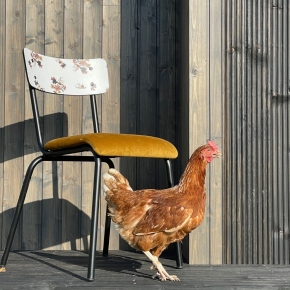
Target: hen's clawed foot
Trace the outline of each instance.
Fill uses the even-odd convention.
[[[152,261],[153,267],[157,269],[158,272],[152,277],[153,279],[157,278],[161,281],[167,281],[165,280],[174,281],[180,281],[180,280],[177,276],[173,275],[169,275],[165,269],[164,269],[163,265],[159,262],[158,257],[157,257],[153,255],[148,251],[144,251],[144,254]]]
[[[153,279],[157,279],[161,281],[167,281],[165,280],[174,281],[180,281],[180,279],[175,275],[163,275],[163,276],[158,272],[153,276],[152,277]]]
[[[0,272],[2,273],[6,272],[6,268],[4,266],[0,266]]]

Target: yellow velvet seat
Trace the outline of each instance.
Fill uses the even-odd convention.
[[[178,153],[175,147],[169,141],[155,137],[142,135],[126,134],[95,133],[94,133],[87,134],[84,134],[60,138],[51,140],[44,145],[44,149],[49,151],[60,150],[79,146],[87,144],[92,147],[95,152],[100,156],[113,157],[136,157],[159,158],[168,158],[173,159],[177,157]]]
[[[95,257],[98,221],[98,206],[101,188],[101,162],[105,162],[111,167],[115,167],[112,158],[117,157],[130,157],[161,158],[165,160],[169,186],[174,186],[172,170],[170,160],[177,157],[178,153],[174,145],[167,141],[156,137],[128,134],[100,133],[96,105],[96,95],[105,94],[109,88],[108,74],[106,61],[102,59],[61,59],[42,55],[25,48],[24,57],[32,107],[38,144],[42,154],[33,160],[28,167],[23,183],[15,213],[8,236],[4,253],[2,257],[0,272],[4,272],[13,240],[32,174],[37,164],[47,161],[68,161],[91,162],[95,163],[93,190],[89,255],[88,271],[87,280],[92,281],[95,275]],[[40,119],[36,91],[65,96],[70,95],[78,96],[89,95],[92,111],[92,121],[94,132],[90,133],[53,139],[44,144],[42,128],[40,124]],[[107,214],[106,218],[104,239],[103,256],[108,255],[108,250],[110,230],[110,218]],[[176,258],[177,267],[182,268],[181,243],[177,243]],[[91,152],[92,156],[76,154],[85,151]]]

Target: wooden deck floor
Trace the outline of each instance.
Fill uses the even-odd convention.
[[[290,266],[260,265],[256,266],[242,265],[200,266],[196,266],[185,264],[183,269],[176,269],[174,260],[162,258],[161,261],[170,274],[175,274],[180,278],[181,282],[161,282],[150,277],[156,272],[150,269],[151,264],[143,254],[120,251],[111,251],[109,257],[105,258],[98,252],[96,259],[96,277],[95,281],[91,282],[86,281],[88,254],[76,251],[22,251],[10,253],[6,273],[0,273],[0,289],[58,289],[88,289],[90,288],[99,289],[212,289],[222,290],[229,289],[276,289],[283,290],[290,289]]]

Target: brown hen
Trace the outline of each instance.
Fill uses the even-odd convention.
[[[177,241],[181,241],[187,234],[200,225],[204,217],[206,200],[205,178],[206,174],[206,165],[220,155],[217,145],[213,141],[209,141],[206,145],[199,147],[192,155],[178,185],[170,188],[161,190],[151,189],[138,190],[133,191],[129,184],[128,180],[115,169],[109,169],[108,173],[104,174],[104,190],[108,204],[110,215],[118,230],[122,238],[126,240],[133,248],[143,251],[146,256],[152,261],[153,265],[158,271],[156,275],[163,281],[168,280],[175,281],[179,281],[178,277],[174,275],[169,275],[158,259],[163,250],[170,244]]]

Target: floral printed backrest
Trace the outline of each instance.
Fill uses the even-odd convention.
[[[105,60],[101,59],[63,59],[46,56],[34,52],[24,47],[24,55],[28,79],[31,86],[39,90],[55,94],[78,95],[89,95],[105,93],[109,87],[107,65]]]

